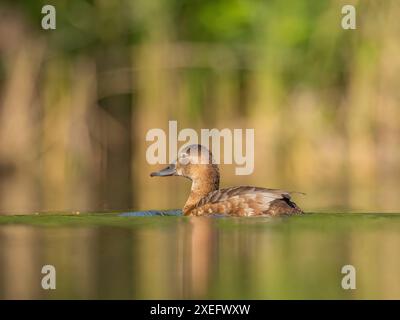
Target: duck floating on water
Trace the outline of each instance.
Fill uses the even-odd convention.
[[[190,145],[182,150],[178,157],[179,158],[167,167],[157,172],[153,172],[150,176],[182,176],[192,180],[192,185],[190,194],[183,208],[183,214],[186,216],[203,216],[216,214],[220,214],[232,216],[276,216],[302,214],[303,212],[291,199],[291,193],[277,189],[271,189],[249,186],[241,186],[219,189],[220,177],[218,166],[213,161],[212,153],[202,145]]]

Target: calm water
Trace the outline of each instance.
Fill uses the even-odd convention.
[[[81,215],[72,216],[0,216],[0,298],[89,298],[154,299],[185,298],[249,298],[253,299],[300,298],[342,298],[347,299],[362,298],[400,298],[400,214],[309,214],[304,216],[278,219],[264,218],[214,218],[158,217],[120,217],[113,214]],[[57,272],[57,289],[49,291],[41,290],[41,267],[47,264],[55,265]],[[357,271],[357,289],[346,291],[341,288],[341,267],[348,264],[355,266]]]

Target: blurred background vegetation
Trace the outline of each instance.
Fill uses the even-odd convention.
[[[306,211],[327,210],[395,211],[400,208],[398,192],[400,185],[400,38],[400,2],[396,0],[377,1],[301,0],[291,1],[269,0],[118,0],[66,1],[2,0],[0,7],[0,213],[47,211],[82,211],[180,208],[183,204],[189,191],[189,182],[179,178],[149,179],[149,172],[159,169],[146,163],[146,132],[153,128],[168,129],[168,120],[178,120],[178,128],[255,128],[255,170],[252,176],[234,176],[234,165],[222,165],[222,186],[245,184],[302,191],[308,195],[297,200]],[[41,7],[46,4],[55,5],[57,12],[57,30],[41,30]],[[344,4],[354,4],[357,9],[357,30],[341,29],[341,9]]]

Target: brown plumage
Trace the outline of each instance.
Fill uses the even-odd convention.
[[[176,175],[183,176],[192,180],[192,186],[190,195],[183,209],[184,215],[200,216],[216,214],[224,214],[232,216],[261,216],[266,215],[271,216],[290,215],[303,213],[301,209],[291,200],[290,193],[282,190],[261,188],[250,186],[241,186],[222,189],[219,189],[219,173],[218,166],[213,163],[211,153],[204,147],[200,145],[192,145],[185,148],[178,157],[177,161],[166,168],[160,171],[152,173],[151,176],[167,176]]]
[[[240,186],[216,190],[209,193],[194,205],[190,210],[190,215],[204,215],[218,213],[222,213],[235,216],[245,216],[268,215],[275,216],[285,214],[295,214],[302,213],[301,209],[294,203],[290,199],[290,194],[284,191],[275,189],[270,189],[248,186]]]

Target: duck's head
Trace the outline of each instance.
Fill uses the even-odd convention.
[[[151,173],[151,176],[182,176],[190,179],[194,181],[205,180],[212,180],[205,183],[219,184],[219,175],[218,166],[214,162],[211,152],[205,147],[201,145],[191,145],[186,147],[179,152],[178,157],[175,161],[165,168],[159,171]]]

